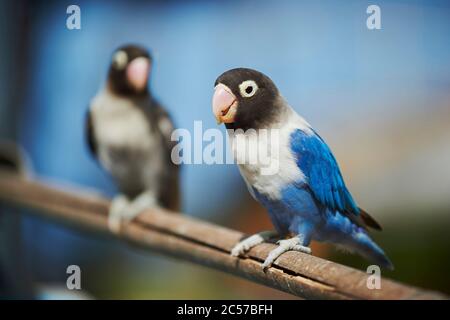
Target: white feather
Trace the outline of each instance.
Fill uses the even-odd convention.
[[[294,182],[301,182],[305,180],[304,174],[296,164],[296,160],[290,148],[290,136],[295,129],[300,129],[308,134],[313,134],[310,125],[289,106],[286,104],[286,110],[278,122],[272,125],[267,132],[262,131],[248,130],[244,132],[241,130],[229,131],[231,147],[232,151],[241,173],[249,189],[250,193],[254,196],[252,187],[270,199],[280,199],[282,188],[288,184]],[[253,157],[254,160],[256,151],[258,161],[255,163],[247,161]],[[239,139],[248,141],[247,145],[239,143]],[[268,165],[277,169],[274,171],[267,170]],[[268,157],[269,163],[263,160]]]
[[[95,128],[96,138],[103,144],[113,147],[132,147],[136,149],[148,149],[152,143],[151,139],[146,139],[150,133],[150,124],[142,110],[132,104],[132,100],[113,95],[107,90],[103,90],[91,101],[91,112],[93,121]]]
[[[94,130],[95,137],[98,147],[98,157],[103,166],[118,180],[121,185],[131,185],[142,181],[148,189],[157,189],[157,185],[158,174],[163,166],[163,155],[160,151],[162,142],[160,139],[155,139],[151,131],[151,125],[142,109],[133,104],[133,100],[120,97],[115,95],[105,88],[100,91],[93,99],[90,107]],[[121,157],[113,156],[118,150],[122,150]]]

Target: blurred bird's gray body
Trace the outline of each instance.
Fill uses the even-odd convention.
[[[87,142],[91,151],[96,157],[105,170],[111,174],[115,181],[119,192],[112,200],[109,211],[108,220],[108,225],[111,232],[119,233],[123,222],[130,221],[149,208],[160,206],[173,211],[178,211],[180,202],[179,191],[179,167],[175,165],[171,159],[171,151],[175,142],[171,141],[171,135],[174,127],[168,114],[153,97],[148,86],[150,72],[152,64],[152,58],[148,50],[137,45],[126,45],[115,50],[112,56],[106,83],[92,100],[87,114],[86,129]]]
[[[159,105],[147,96],[131,98],[119,96],[111,92],[108,88],[104,88],[93,98],[90,108],[90,119],[92,126],[92,133],[96,146],[96,154],[101,164],[114,178],[121,192],[131,199],[145,191],[154,193],[159,202],[167,207],[173,207],[169,203],[168,196],[164,195],[164,186],[176,180],[177,171],[170,160],[170,134],[172,130],[171,121]],[[175,189],[177,185],[172,185]]]

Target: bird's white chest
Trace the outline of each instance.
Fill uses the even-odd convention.
[[[92,102],[92,117],[94,125],[96,138],[101,145],[111,147],[118,148],[125,147],[140,150],[149,149],[152,139],[149,139],[150,131],[150,124],[146,116],[142,110],[133,105],[129,100],[116,97],[112,98],[105,94],[96,97]]]
[[[230,133],[231,150],[242,175],[252,193],[252,188],[271,199],[280,199],[282,188],[290,183],[300,181],[304,178],[303,174],[297,165],[290,148],[290,130],[287,128],[278,128],[274,129],[267,129],[255,131],[250,129],[245,132],[238,132]]]

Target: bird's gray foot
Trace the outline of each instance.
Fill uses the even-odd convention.
[[[231,255],[236,257],[242,255],[248,251],[253,247],[270,239],[278,235],[275,231],[264,231],[259,233],[258,233],[251,236],[241,241],[233,247],[232,252],[231,250]]]
[[[130,206],[128,212],[128,220],[131,220],[138,215],[143,211],[146,209],[154,207],[158,205],[156,195],[151,191],[145,191],[135,198],[130,204]]]
[[[278,241],[277,243],[279,246],[275,249],[270,252],[268,256],[264,262],[262,266],[264,271],[271,266],[274,261],[282,254],[288,251],[297,251],[309,254],[311,254],[311,248],[302,245],[303,241],[302,242],[302,237],[298,236],[292,238]]]
[[[108,226],[110,230],[114,233],[118,233],[120,231],[121,223],[121,218],[122,212],[124,212],[129,205],[129,201],[127,197],[124,195],[120,194],[120,195],[115,196],[111,203],[108,218]]]
[[[112,232],[117,234],[120,233],[121,228],[123,223],[131,221],[143,211],[146,209],[154,207],[157,205],[156,197],[153,192],[147,191],[139,195],[134,200],[130,202],[124,195],[120,195],[114,198],[111,204],[110,211],[108,219],[108,224],[109,228]]]

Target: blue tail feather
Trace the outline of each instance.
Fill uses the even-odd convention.
[[[358,253],[369,260],[382,267],[392,270],[395,268],[392,263],[385,253],[369,236],[364,230],[359,230],[353,237],[355,241],[350,246]]]
[[[367,231],[362,228],[357,226],[346,217],[338,212],[331,213],[329,210],[326,217],[326,224],[319,234],[319,240],[323,240],[332,242],[339,244],[352,251],[354,251],[365,258],[382,267],[392,270],[394,267],[392,263],[381,248],[374,242],[368,234]]]

